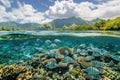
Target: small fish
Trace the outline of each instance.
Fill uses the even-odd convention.
[[[55,39],[54,42],[58,43],[63,42],[61,40],[57,39]]]
[[[52,42],[50,40],[46,40],[45,43],[47,44]]]

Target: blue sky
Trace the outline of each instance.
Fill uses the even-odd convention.
[[[12,21],[20,23],[40,23],[40,24],[51,21],[51,20],[65,18],[71,17],[76,16],[74,17],[79,17],[86,20],[92,20],[97,18],[101,18],[108,19],[114,18],[118,16],[120,16],[120,8],[119,10],[120,4],[120,0],[0,0],[0,22],[8,22]]]
[[[38,10],[43,12],[47,10],[49,7],[50,6],[54,5],[55,0],[18,0],[23,3],[30,4],[35,8]],[[95,0],[74,0],[74,2],[78,3],[86,1],[90,1],[91,2],[92,1],[94,3],[99,3],[99,1]],[[58,0],[60,1],[62,0]]]
[[[57,0],[14,0],[13,5],[12,7],[16,7],[17,4],[15,3],[18,1],[22,3],[29,4],[30,4],[36,9],[43,12],[47,10],[48,10],[49,6],[51,6],[55,4],[53,3]],[[110,0],[74,0],[75,3],[78,3],[88,1],[93,3],[98,4],[109,1]],[[61,1],[63,0],[58,0]]]

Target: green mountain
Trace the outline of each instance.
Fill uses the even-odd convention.
[[[54,20],[51,22],[55,28],[60,28],[65,26],[69,26],[68,27],[74,24],[77,25],[84,25],[84,26],[89,24],[89,22],[84,20],[80,18],[73,17],[69,17],[71,18],[59,19]]]
[[[100,18],[97,18],[92,20],[89,22],[95,23],[100,21]]]
[[[56,19],[52,21],[41,25],[40,28],[43,29],[54,29],[58,28],[69,27],[74,25],[78,25],[79,27],[79,25],[83,26],[87,26],[91,24],[91,22],[84,20],[80,18],[72,17],[68,18],[60,19]]]
[[[100,19],[98,18],[91,21],[87,21],[80,18],[72,17],[68,18],[60,19],[56,19],[50,22],[42,24],[32,23],[28,23],[22,24],[14,22],[1,22],[0,25],[0,29],[1,31],[5,30],[3,31],[19,30],[52,30],[61,29],[65,30],[63,29],[68,30],[120,30],[120,17],[118,17],[114,19],[108,20]]]
[[[40,26],[40,24],[34,23],[28,23],[22,24],[14,22],[1,22],[0,24],[0,28],[5,29],[11,29],[12,28],[17,29],[30,30],[34,30],[39,28]]]
[[[80,18],[72,17],[68,18],[60,19],[56,19],[50,22],[42,24],[32,23],[28,23],[22,24],[14,22],[1,22],[0,24],[0,28],[2,28],[2,30],[7,29],[9,30],[11,28],[15,28],[13,29],[19,28],[21,31],[21,29],[26,30],[43,30],[43,29],[47,30],[51,29],[62,28],[66,26],[69,27],[74,25],[78,25],[79,27],[79,25],[84,26],[92,24],[91,23],[91,22],[84,20]]]

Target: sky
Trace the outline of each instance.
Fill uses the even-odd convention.
[[[89,21],[97,18],[110,19],[116,18],[116,17],[120,16],[120,0],[0,0],[0,22],[10,22],[27,23],[38,23],[40,24],[45,23],[51,21],[55,19],[60,19],[72,17],[79,17],[81,18]]]

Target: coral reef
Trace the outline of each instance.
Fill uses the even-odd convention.
[[[3,80],[120,80],[120,74],[119,69],[120,71],[120,66],[119,57],[118,59],[114,59],[118,56],[112,56],[108,51],[101,49],[98,48],[92,45],[93,46],[85,45],[87,44],[82,44],[80,45],[72,48],[66,47],[61,47],[57,49],[54,49],[50,51],[43,53],[39,53],[34,55],[31,60],[26,61],[18,63],[11,65],[0,65],[0,79]],[[49,40],[46,40],[45,43],[48,44],[53,43]],[[61,41],[56,39],[54,42],[59,43],[61,43]]]
[[[20,75],[25,77],[29,77],[27,76],[31,74],[31,76],[30,76],[32,79],[32,72],[30,73],[27,72],[30,71],[28,72],[32,71],[30,69],[28,70],[25,66],[11,65],[6,65],[8,66],[5,65],[1,67],[0,70],[0,79],[8,79],[6,80],[11,79],[15,79]],[[21,79],[20,78],[17,80],[23,80],[24,78]],[[25,78],[25,79],[29,79],[27,78]]]
[[[107,68],[108,69],[104,69],[102,72],[102,74],[106,77],[111,80],[120,80],[120,73],[117,72],[111,69]]]

